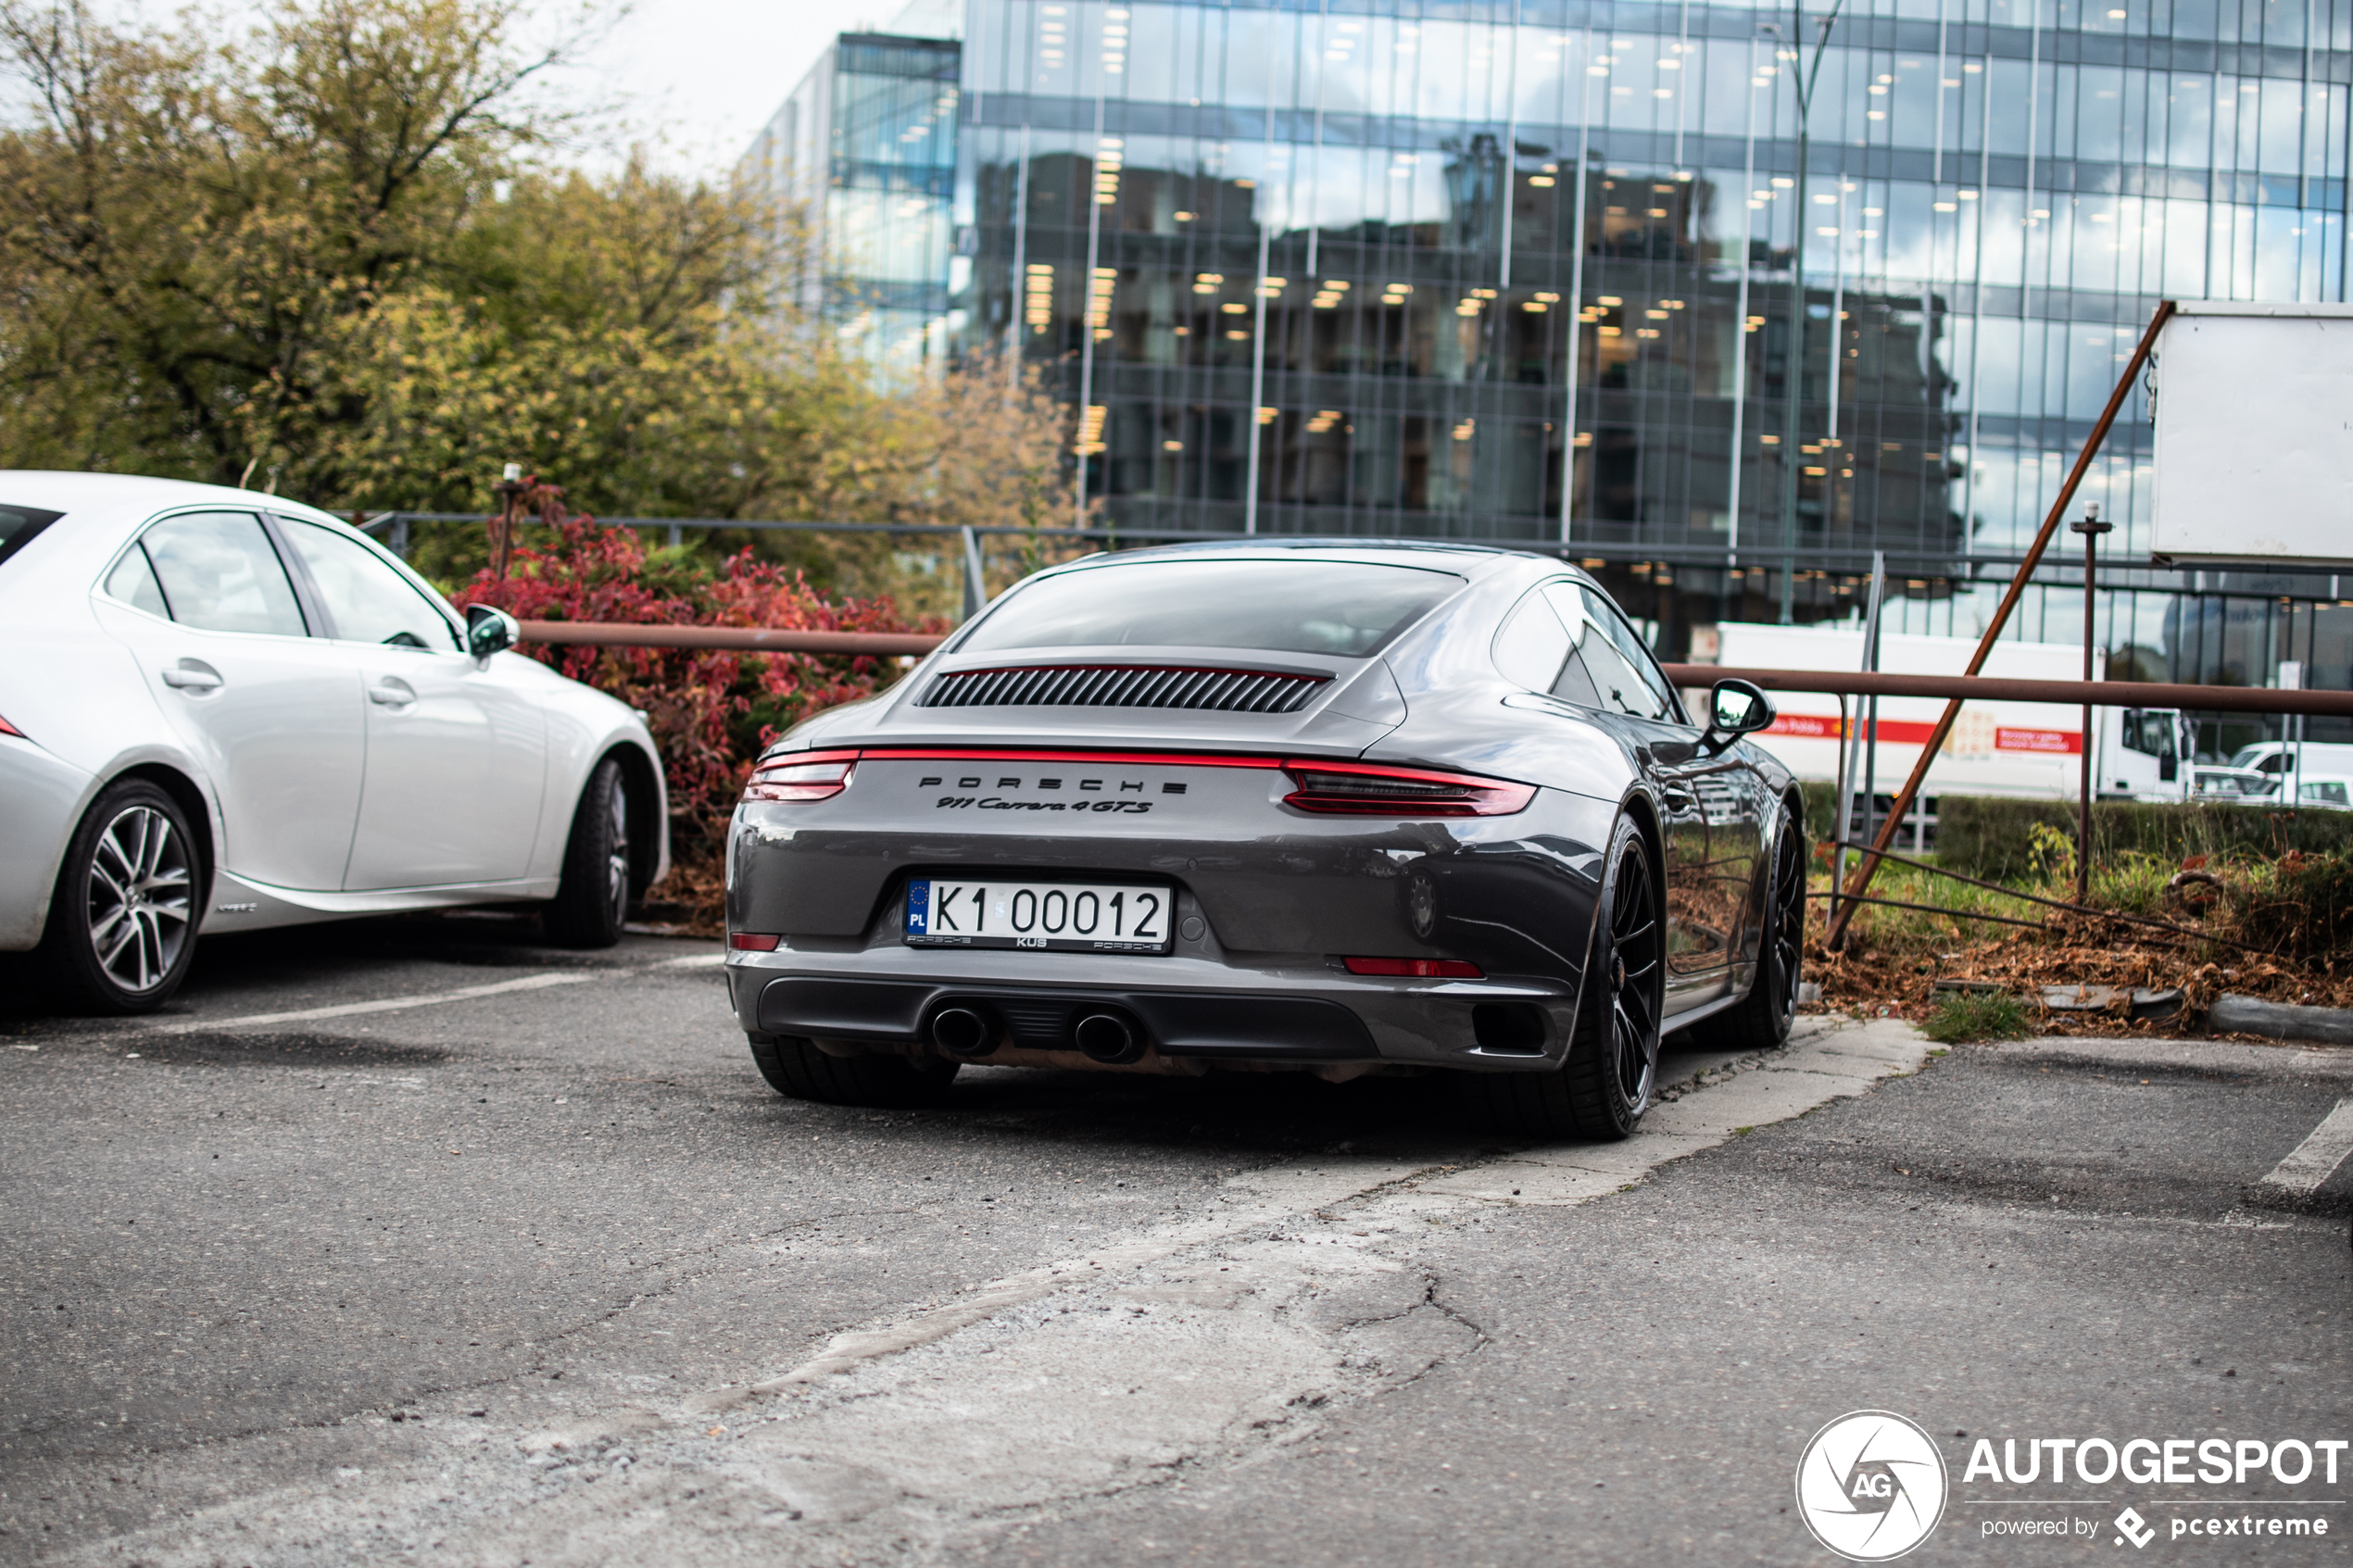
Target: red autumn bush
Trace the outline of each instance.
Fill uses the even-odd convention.
[[[896,659],[712,650],[524,644],[522,652],[644,711],[665,762],[671,810],[685,833],[717,839],[759,751],[775,735],[808,715],[886,687],[900,673]],[[523,620],[893,633],[945,632],[945,621],[907,622],[888,598],[828,600],[796,572],[756,560],[748,548],[713,570],[709,563],[668,553],[651,558],[636,533],[579,517],[554,524],[555,542],[544,547],[517,546],[504,582],[484,571],[452,596],[459,605],[491,605]]]

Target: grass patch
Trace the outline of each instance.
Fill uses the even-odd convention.
[[[2020,1038],[2030,1032],[2029,1013],[2023,1002],[2008,993],[1944,992],[1919,1028],[1931,1040],[1948,1044],[1987,1039]]]
[[[1911,867],[1883,860],[1868,894],[1871,897],[2034,922],[2046,918],[2049,909],[2028,900],[1957,882]],[[1996,937],[2020,928],[1991,922],[1966,921],[1947,914],[1865,903],[1857,908],[1854,924],[1856,935],[1900,950],[1945,948],[1959,943]],[[1827,854],[1818,856],[1809,884],[1814,892],[1828,892],[1833,884],[1832,862]],[[1817,919],[1827,918],[1828,899],[1818,898],[1812,901]],[[1861,857],[1850,854],[1847,866],[1851,876]]]

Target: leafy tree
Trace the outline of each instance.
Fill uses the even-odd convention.
[[[365,417],[335,357],[349,345],[354,324],[427,274],[502,168],[553,130],[552,118],[525,108],[522,87],[564,52],[516,48],[510,9],[447,0],[330,0],[315,8],[281,7],[245,43],[212,40],[195,31],[130,33],[106,27],[77,3],[40,11],[18,3],[0,7],[0,47],[31,88],[32,120],[0,138],[0,285],[6,293],[4,438],[9,460],[73,468],[123,468],[233,483],[263,467],[311,495],[338,489],[327,435]]]
[[[596,514],[1058,526],[1071,515],[1065,413],[1033,384],[987,365],[935,384],[879,389],[795,319],[783,293],[799,224],[737,189],[660,173],[629,157],[593,175],[551,161],[572,125],[535,86],[583,34],[531,44],[513,0],[286,0],[237,39],[190,12],[173,31],[123,31],[70,0],[50,10],[0,0],[0,52],[31,86],[32,115],[0,132],[0,464],[147,472],[270,488],[343,509],[466,510],[489,507],[488,481],[512,460],[564,486],[570,506]],[[821,581],[872,594],[900,584],[902,550],[876,537],[796,540],[784,552]],[[455,581],[480,564],[476,534],[439,541],[435,574]],[[947,608],[945,586],[915,596]]]

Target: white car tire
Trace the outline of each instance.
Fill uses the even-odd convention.
[[[609,947],[618,944],[635,893],[631,842],[633,802],[621,759],[608,756],[592,770],[573,817],[557,896],[542,909],[542,921],[549,938],[560,946],[581,949]]]
[[[102,790],[71,836],[53,895],[37,965],[60,1001],[80,1011],[116,1016],[148,1012],[165,1004],[191,968],[205,891],[202,853],[181,807],[163,788],[134,778]]]

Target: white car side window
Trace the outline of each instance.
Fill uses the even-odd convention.
[[[170,608],[164,598],[151,564],[142,546],[135,544],[107,576],[104,591],[110,596],[125,604],[165,619],[170,619]]]
[[[354,537],[308,521],[281,519],[283,533],[302,560],[333,623],[333,635],[341,640],[462,651],[449,621],[409,583]]]
[[[147,530],[141,541],[172,619],[182,625],[211,631],[302,636],[308,633],[289,579],[258,518],[247,513],[192,513],[165,519]]]

